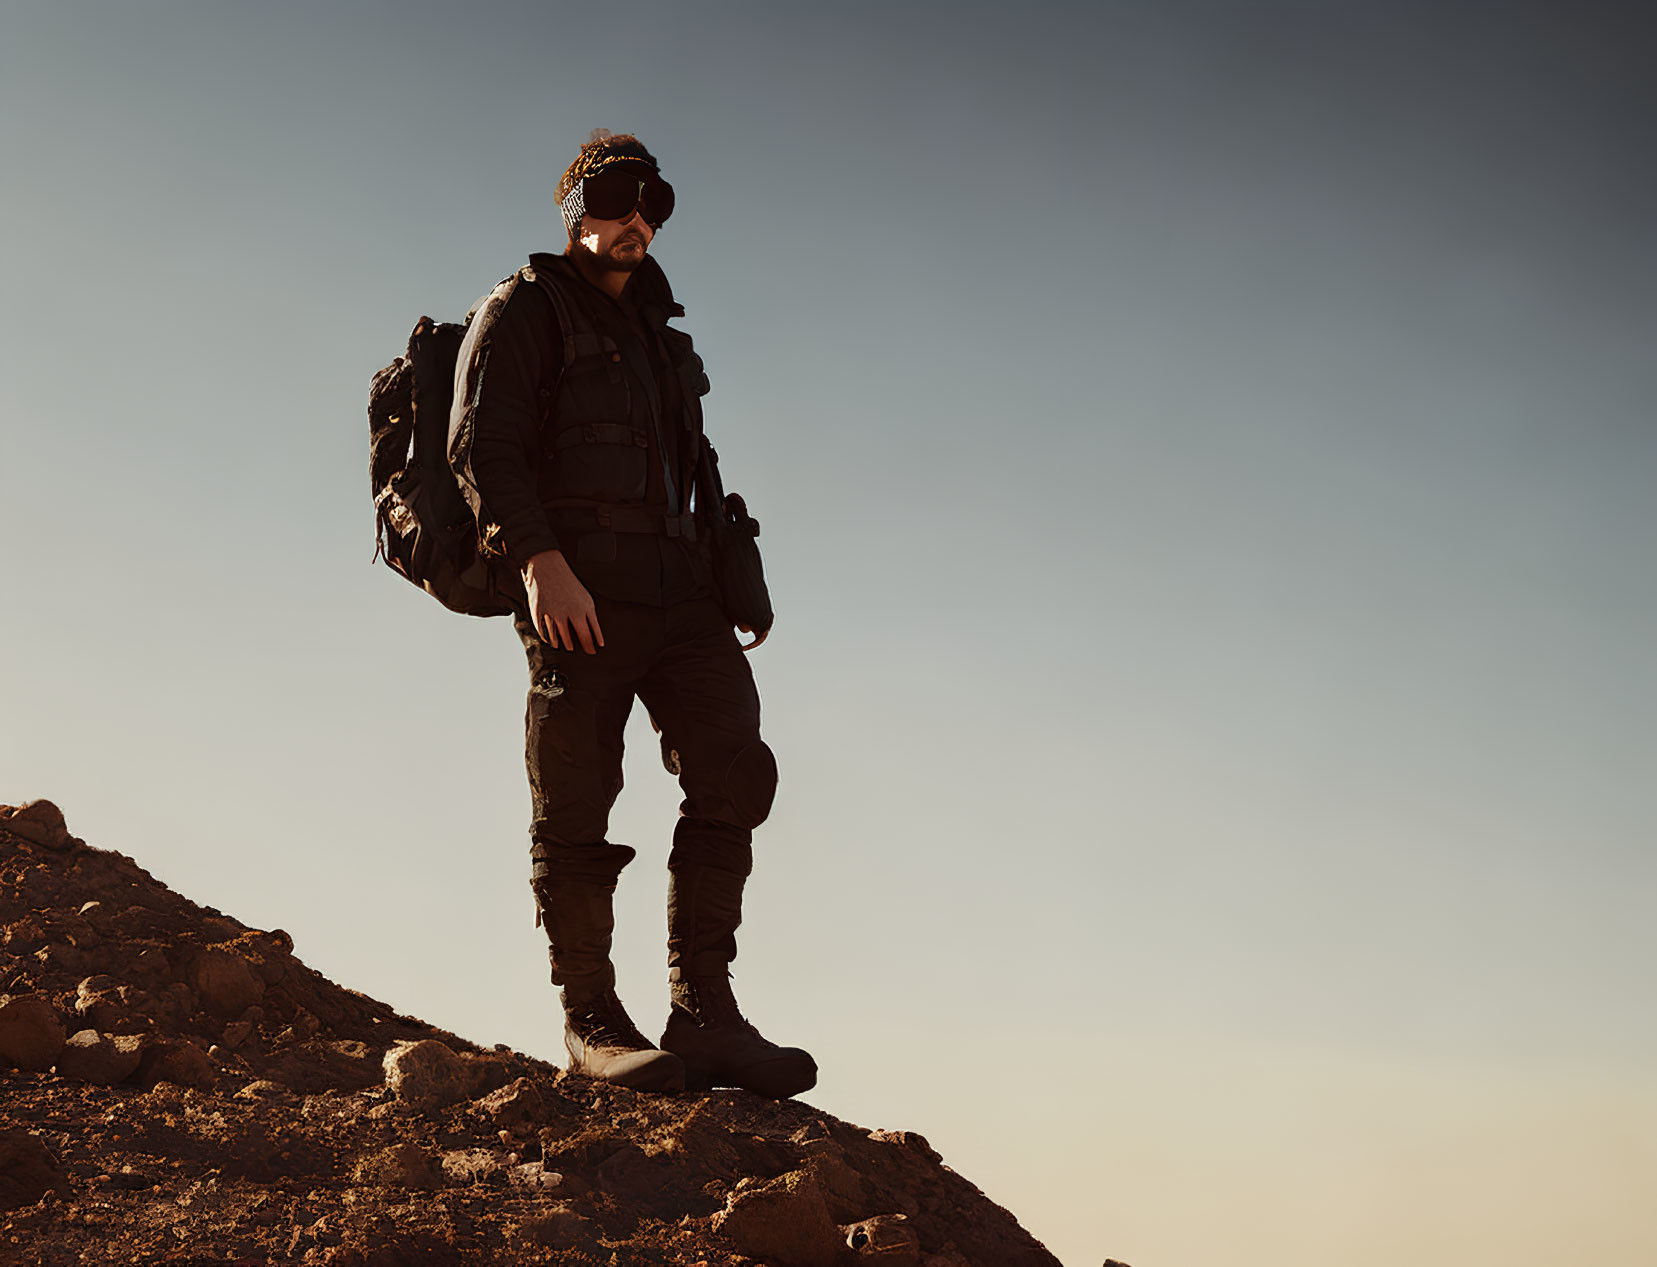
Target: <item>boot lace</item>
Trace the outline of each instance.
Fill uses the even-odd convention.
[[[727,978],[695,978],[676,984],[673,990],[675,1004],[690,1014],[699,1025],[729,1025],[758,1037],[758,1031],[741,1012]]]
[[[575,1005],[567,1014],[567,1021],[571,1029],[590,1047],[612,1047],[635,1050],[650,1049],[650,1045],[630,1019],[617,995],[613,991]]]

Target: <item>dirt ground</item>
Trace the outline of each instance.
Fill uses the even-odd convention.
[[[77,841],[49,801],[0,809],[0,1264],[39,1267],[146,1263],[402,1267],[423,1264],[554,1264],[823,1267],[869,1262],[947,1267],[1057,1267],[1057,1260],[914,1133],[865,1130],[795,1101],[774,1102],[737,1091],[644,1095],[574,1075],[501,1046],[488,1051],[326,979],[303,964],[286,932],[254,929],[172,892],[127,857]]]

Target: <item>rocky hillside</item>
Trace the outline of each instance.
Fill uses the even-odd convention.
[[[328,980],[304,965],[285,931],[254,929],[172,892],[129,858],[72,838],[56,806],[42,800],[0,813],[0,1264],[323,1264],[382,1267],[475,1263],[815,1267],[868,1262],[953,1267],[1057,1267],[1056,1259],[913,1132],[863,1130],[796,1101],[776,1103],[735,1091],[651,1096],[591,1081],[503,1047],[486,1050]]]

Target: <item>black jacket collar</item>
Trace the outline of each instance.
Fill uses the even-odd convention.
[[[647,254],[644,260],[634,272],[627,286],[627,296],[650,326],[660,327],[672,318],[683,316],[685,310],[674,298],[665,274],[655,259]],[[529,256],[530,266],[539,271],[559,274],[587,286],[591,286],[575,267],[566,255],[541,252]],[[592,286],[599,294],[605,293]]]

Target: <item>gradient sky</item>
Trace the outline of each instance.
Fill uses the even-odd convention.
[[[761,521],[779,626],[754,661],[784,781],[758,856],[736,975],[749,1014],[822,1064],[812,1103],[864,1125],[917,1130],[1073,1267],[1392,1267],[1645,1267],[1657,1257],[1656,1183],[1657,577],[1655,43],[1639,7],[1593,3],[667,4],[0,3],[0,802],[55,798],[77,833],[252,925],[287,928],[312,967],[467,1037],[561,1060],[560,1025],[527,883],[522,654],[507,624],[453,617],[370,559],[366,387],[422,313],[453,320],[533,250],[562,247],[551,187],[591,127],[638,131],[679,191],[679,211],[655,244],[709,368],[708,431]],[[618,897],[620,989],[646,1031],[662,1020],[663,865],[676,799],[639,715],[612,837],[640,848]]]

